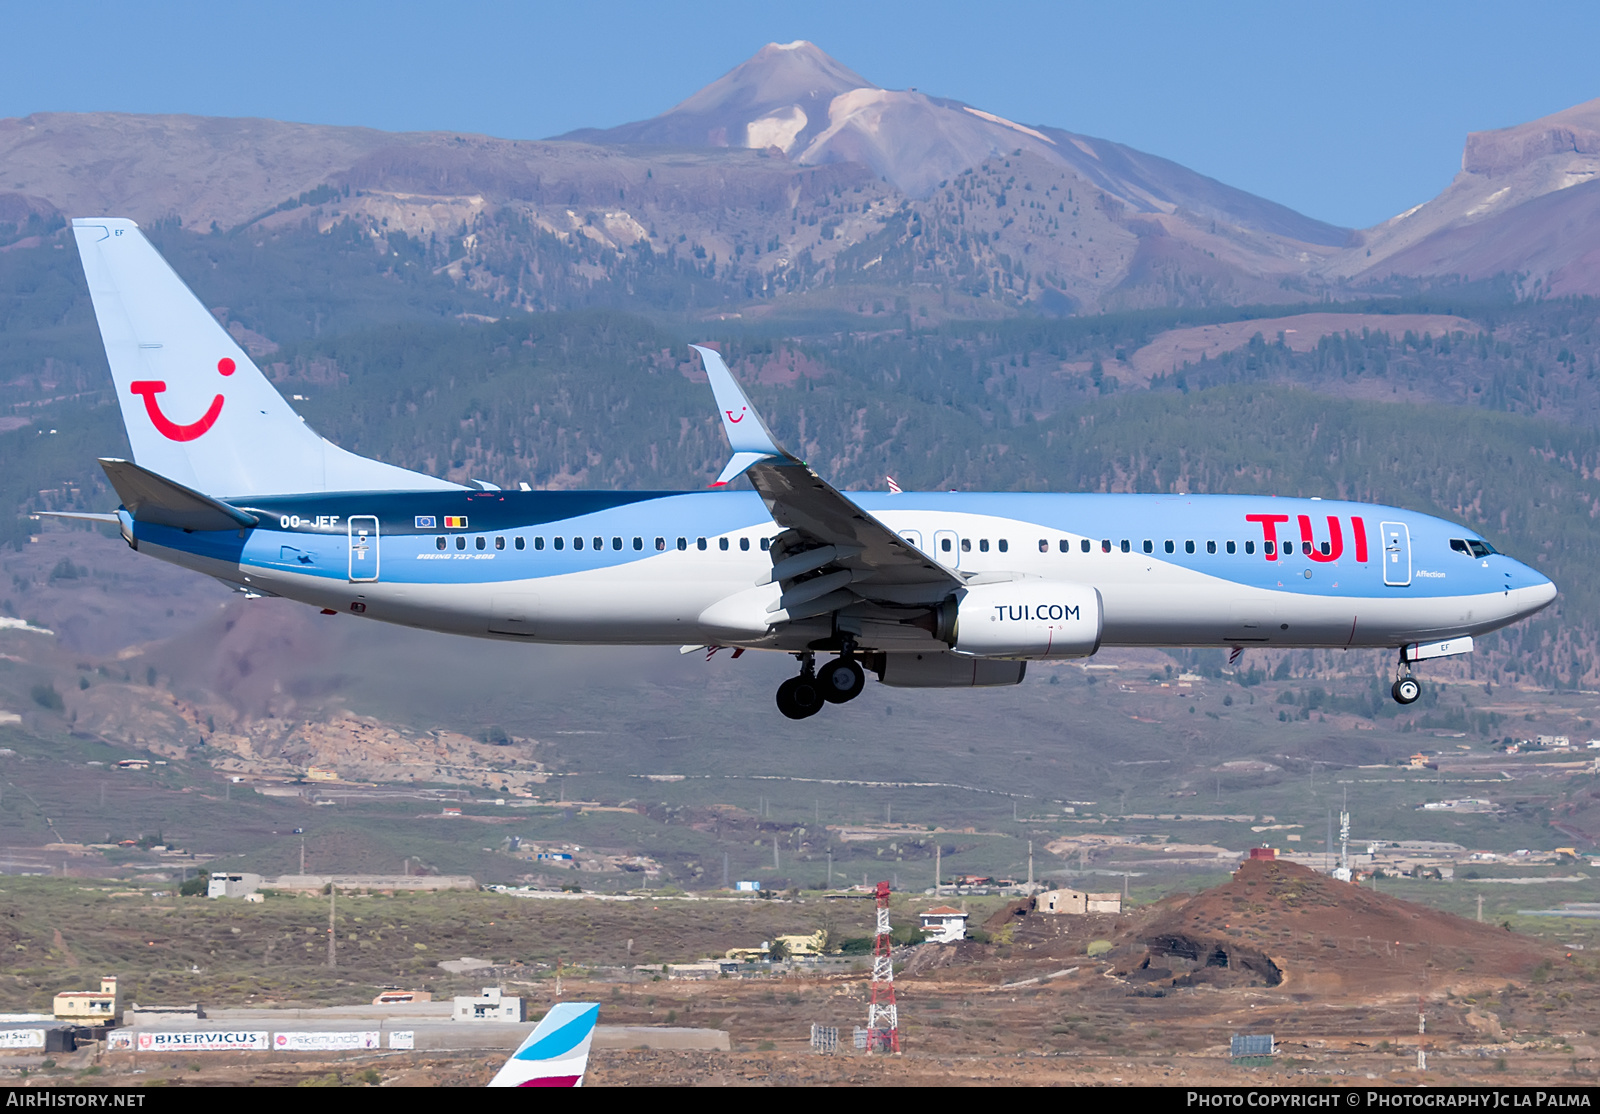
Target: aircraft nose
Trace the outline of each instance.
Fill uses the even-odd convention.
[[[1534,614],[1550,604],[1558,596],[1558,589],[1553,582],[1539,574],[1535,574],[1535,582],[1515,591],[1520,615],[1525,617]]]

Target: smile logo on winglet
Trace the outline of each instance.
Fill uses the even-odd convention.
[[[131,393],[142,396],[148,416],[157,430],[169,440],[180,442],[195,440],[209,431],[219,417],[225,401],[223,395],[217,394],[203,415],[195,422],[183,425],[174,422],[163,413],[155,396],[168,388],[165,381],[147,381],[134,381],[130,386]],[[224,377],[230,376],[236,371],[236,363],[230,358],[224,357],[217,362],[217,372]]]
[[[739,414],[736,418],[732,410],[725,411],[728,419],[731,424],[736,424],[742,421],[747,412],[747,407],[741,407]]]

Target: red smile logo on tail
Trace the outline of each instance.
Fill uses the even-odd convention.
[[[170,440],[180,442],[195,440],[209,431],[219,417],[225,401],[223,395],[217,394],[201,418],[192,423],[181,425],[172,421],[161,410],[155,396],[168,388],[165,381],[146,381],[134,381],[130,386],[131,393],[142,396],[148,416],[158,432]],[[233,375],[237,364],[230,358],[224,357],[217,362],[217,371],[224,377]]]

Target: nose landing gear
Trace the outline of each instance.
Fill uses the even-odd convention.
[[[1397,677],[1391,689],[1392,698],[1399,704],[1409,705],[1417,701],[1421,694],[1421,684],[1411,673],[1411,664],[1402,648],[1399,662],[1397,666]]]
[[[1410,675],[1406,675],[1396,680],[1391,690],[1394,700],[1401,705],[1408,705],[1413,703],[1420,697],[1421,689],[1420,682]]]
[[[856,659],[852,649],[847,648],[838,658],[824,666],[819,674],[815,669],[815,654],[810,651],[795,655],[801,664],[801,674],[780,684],[776,694],[776,704],[781,713],[788,718],[797,720],[807,718],[819,712],[825,703],[844,704],[860,694],[865,685],[865,671]]]

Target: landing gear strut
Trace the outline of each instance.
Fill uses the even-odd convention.
[[[862,693],[866,680],[865,671],[856,658],[852,644],[847,646],[837,659],[825,665],[819,672],[815,670],[815,653],[810,651],[795,655],[801,664],[801,674],[780,684],[776,694],[776,703],[781,713],[788,718],[797,720],[807,718],[820,711],[824,703],[844,704]]]
[[[1420,683],[1412,674],[1410,665],[1403,650],[1397,668],[1397,678],[1392,687],[1391,692],[1394,700],[1401,705],[1410,705],[1418,700],[1422,692]]]

